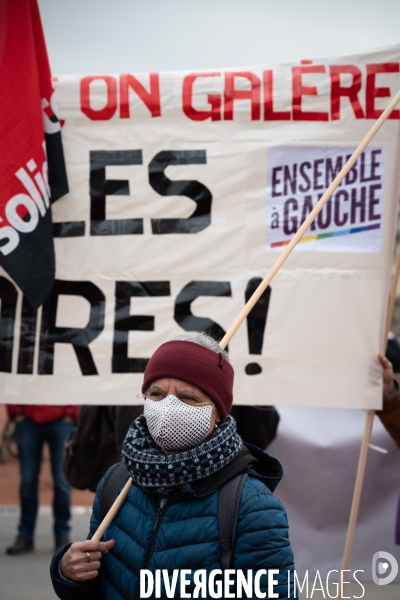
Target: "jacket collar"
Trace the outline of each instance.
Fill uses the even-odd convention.
[[[283,477],[283,469],[281,464],[278,460],[255,446],[246,443],[247,448],[254,458],[256,458],[257,462],[256,470],[250,472],[264,482],[273,493]]]

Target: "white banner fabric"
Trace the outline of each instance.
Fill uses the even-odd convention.
[[[61,76],[56,82],[70,192],[52,206],[57,263],[56,286],[36,316],[19,293],[14,299],[12,281],[2,272],[3,349],[0,359],[2,400],[9,403],[110,404],[137,403],[146,361],[162,342],[187,331],[210,329],[219,338],[228,329],[257,283],[266,273],[348,157],[400,87],[400,45],[364,54],[268,67],[193,72],[79,76]],[[271,289],[231,341],[228,349],[235,371],[235,402],[239,404],[280,404],[315,407],[380,408],[382,391],[381,370],[376,357],[382,346],[396,230],[399,189],[400,109],[395,110],[271,283]]]
[[[308,570],[310,581],[309,599],[317,570],[323,578],[325,587],[326,577],[331,569],[341,570],[356,472],[366,415],[361,411],[280,407],[279,412],[281,417],[277,437],[267,450],[273,456],[279,456],[285,475],[274,493],[282,501],[288,514],[290,539],[294,554],[297,573],[303,578]],[[355,584],[353,573],[358,569],[357,578],[362,581],[371,581],[374,567],[373,555],[382,549],[390,553],[400,564],[400,546],[395,544],[395,536],[400,487],[399,460],[399,451],[377,417],[374,421],[371,442],[388,454],[373,450],[369,452],[350,567],[347,580]],[[363,593],[358,586],[356,591],[345,590],[350,598]],[[340,576],[334,572],[330,575],[331,581],[339,581]],[[333,584],[328,592],[334,597],[335,589]],[[393,582],[400,583],[400,573]],[[367,591],[364,598],[368,600],[370,596]],[[388,598],[382,594],[379,598]]]

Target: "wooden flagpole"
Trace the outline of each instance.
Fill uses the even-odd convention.
[[[391,101],[338,174],[288,244],[239,314],[219,344],[222,349],[226,347],[231,339],[279,270],[301,238],[310,226],[357,160],[396,106],[400,101],[400,90]],[[113,504],[97,530],[92,537],[93,540],[100,540],[105,531],[124,502],[127,495],[132,484],[132,480],[129,479]]]
[[[346,539],[342,564],[341,577],[341,598],[344,598],[343,571],[349,570],[350,561],[358,515],[365,472],[369,445],[371,437],[373,422],[375,414],[375,410],[368,410],[367,412],[357,471]],[[383,341],[383,348],[381,353],[385,355],[388,336],[392,319],[395,304],[396,294],[400,273],[400,245],[396,257],[395,270],[392,282],[387,315],[385,333],[385,337]]]

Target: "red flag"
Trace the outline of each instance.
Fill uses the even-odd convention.
[[[0,264],[19,286],[35,310],[43,303],[54,285],[55,263],[50,204],[66,193],[68,189],[56,101],[38,7],[37,0],[1,0],[0,5],[0,240]]]

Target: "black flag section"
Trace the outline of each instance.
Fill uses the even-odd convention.
[[[51,204],[69,192],[67,176],[64,155],[61,136],[61,130],[52,134],[46,133],[45,136],[49,176],[50,198]],[[54,116],[54,117],[58,122],[58,117]]]

